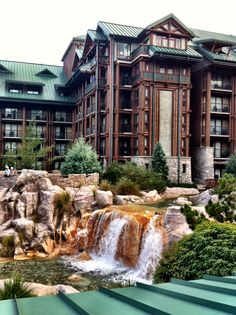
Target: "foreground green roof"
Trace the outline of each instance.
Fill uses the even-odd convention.
[[[137,282],[136,286],[109,290],[102,288],[98,291],[94,291],[72,294],[66,294],[60,293],[56,296],[40,297],[1,301],[0,304],[0,314],[13,315],[21,314],[22,315],[54,315],[58,314],[63,315],[72,315],[76,314],[85,315],[139,315],[146,314],[165,315],[169,314],[178,315],[213,315],[236,314],[236,301],[235,297],[236,291],[236,277],[222,277],[206,276],[200,280],[188,281],[172,279],[170,283],[166,283],[157,285],[148,285]]]
[[[202,55],[192,48],[188,46],[186,50],[180,49],[170,48],[155,46],[150,46],[151,51],[158,54],[173,55],[177,56],[190,57],[200,59],[202,59]]]
[[[44,102],[69,103],[73,101],[71,97],[60,96],[57,92],[55,86],[62,86],[67,82],[67,78],[61,66],[56,66],[40,64],[21,62],[0,60],[0,95],[1,99],[29,100]],[[28,85],[32,85],[43,86],[42,93],[37,95],[24,93],[10,93],[6,88],[6,83],[16,83]]]
[[[193,41],[197,43],[212,42],[217,42],[228,45],[235,45],[236,43],[236,36],[219,33],[196,29],[191,29],[195,35]]]

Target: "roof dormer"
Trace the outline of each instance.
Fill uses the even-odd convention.
[[[35,74],[37,76],[48,77],[55,78],[57,77],[53,72],[46,68],[45,69]]]

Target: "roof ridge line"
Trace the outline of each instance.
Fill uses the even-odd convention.
[[[101,23],[111,24],[116,25],[130,27],[141,29],[143,29],[143,30],[147,28],[143,27],[141,27],[129,25],[116,23],[103,21],[98,21],[98,24]]]
[[[45,66],[58,67],[63,68],[63,66],[58,65],[54,65],[41,63],[37,63],[22,61],[10,60],[2,59],[1,58],[0,63],[3,62],[8,62],[21,63],[25,64],[38,65]]]

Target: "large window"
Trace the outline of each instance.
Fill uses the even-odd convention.
[[[22,111],[20,109],[14,108],[5,108],[4,115],[3,113],[3,118],[14,119],[22,119]]]
[[[66,144],[56,144],[55,147],[55,155],[58,156],[64,156],[66,148]]]
[[[170,37],[159,35],[155,35],[154,39],[153,40],[154,45],[161,46],[159,47],[164,47],[180,49],[186,49],[187,47],[186,39],[184,38]]]
[[[22,134],[22,127],[21,125],[13,124],[5,124],[4,129],[4,136],[7,137],[20,137]]]
[[[55,114],[55,119],[54,117],[55,121],[62,121],[62,122],[66,121],[66,112],[64,111],[56,111]]]
[[[32,109],[30,112],[30,119],[33,120],[43,120],[43,111],[41,110],[36,109]]]
[[[216,112],[229,112],[229,107],[230,101],[229,97],[224,97],[212,96],[211,99],[211,111]]]
[[[117,45],[117,57],[123,59],[129,59],[131,51],[131,48],[129,43],[124,43],[118,42]]]
[[[5,154],[9,152],[11,152],[16,153],[17,149],[17,143],[15,142],[5,142],[4,145],[4,152]]]
[[[231,89],[230,78],[227,76],[223,76],[222,74],[218,74],[214,73],[212,75],[211,83],[211,87],[214,89]]]

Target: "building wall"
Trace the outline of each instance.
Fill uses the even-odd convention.
[[[198,148],[193,148],[192,151],[192,169],[193,177],[194,181],[199,182],[203,182],[208,179],[213,179],[214,177],[214,165],[213,160],[214,162],[213,153],[213,148],[211,147],[200,147]]]

